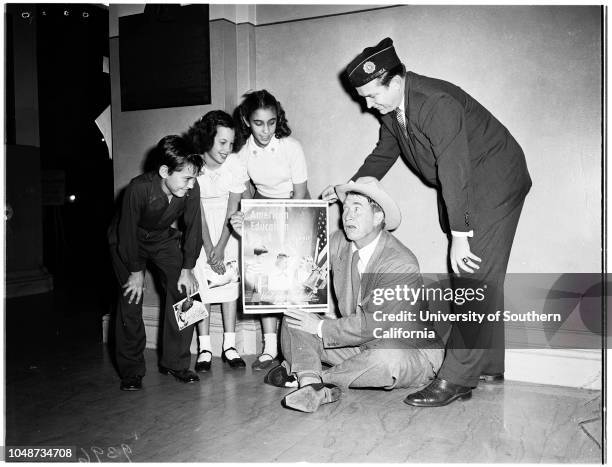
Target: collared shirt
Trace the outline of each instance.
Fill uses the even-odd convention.
[[[244,166],[236,153],[230,153],[224,163],[214,170],[204,166],[197,179],[200,187],[200,195],[202,199],[214,199],[212,198],[227,199],[230,193],[243,193],[246,188],[245,184],[249,179]]]
[[[197,181],[184,197],[171,197],[170,202],[162,187],[162,179],[157,172],[147,172],[131,180],[130,184],[126,187],[121,208],[116,214],[109,230],[109,243],[117,245],[118,252],[130,272],[144,271],[147,260],[140,253],[140,244],[152,245],[163,242],[180,235],[171,225],[183,215],[185,230],[182,244],[183,254],[183,269],[190,269],[194,267],[202,246],[202,225],[200,209],[200,190]]]
[[[374,240],[365,246],[359,249],[356,246],[354,242],[351,243],[351,252],[359,250],[359,261],[357,267],[361,276],[364,273],[368,263],[376,248],[380,239],[382,230],[381,230]]]
[[[293,189],[293,184],[300,184],[307,181],[307,170],[305,157],[301,144],[295,139],[289,136],[281,138],[272,137],[267,146],[262,149],[255,141],[252,134],[238,153],[241,161],[247,169],[248,175],[261,195],[271,198],[289,198]]]
[[[373,240],[365,246],[360,249],[357,248],[354,242],[351,243],[351,252],[359,250],[359,260],[357,266],[360,276],[364,273],[371,258],[379,242],[381,236],[382,230],[381,230],[374,240]],[[318,324],[317,329],[317,336],[322,339],[322,327],[325,320],[321,320]]]

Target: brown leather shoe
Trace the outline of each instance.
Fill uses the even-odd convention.
[[[341,389],[332,384],[316,383],[312,384],[306,385],[284,397],[282,401],[284,406],[300,411],[310,413],[314,412],[318,409],[320,405],[326,404],[338,401],[341,395]]]
[[[436,378],[425,388],[415,393],[409,395],[403,400],[406,404],[419,407],[437,407],[446,405],[457,399],[467,399],[471,398],[472,394],[471,388],[455,384],[445,380]]]
[[[502,373],[496,373],[492,374],[481,374],[478,381],[488,384],[500,384],[504,382],[504,374]]]

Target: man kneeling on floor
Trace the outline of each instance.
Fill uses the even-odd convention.
[[[265,382],[277,386],[299,388],[284,397],[283,402],[286,407],[305,412],[315,412],[320,405],[338,401],[342,391],[348,388],[415,388],[428,384],[434,377],[442,362],[444,353],[442,342],[428,323],[419,320],[419,311],[425,303],[395,296],[398,289],[403,290],[420,288],[423,284],[417,260],[412,252],[387,231],[398,228],[401,220],[399,208],[374,177],[362,177],[356,181],[335,187],[339,199],[343,204],[342,218],[344,230],[335,232],[330,239],[330,259],[334,286],[341,316],[339,319],[323,319],[318,315],[297,309],[286,310],[282,326],[281,345],[285,361],[266,375]],[[333,366],[323,371],[322,362]]]

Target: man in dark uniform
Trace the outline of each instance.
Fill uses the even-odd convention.
[[[524,199],[532,184],[522,149],[504,126],[478,102],[460,88],[450,83],[408,72],[397,56],[391,38],[386,38],[375,46],[364,49],[346,68],[349,81],[370,108],[376,109],[382,116],[379,142],[352,179],[369,175],[381,179],[401,155],[427,185],[438,189],[438,208],[441,226],[451,239],[449,261],[454,274],[467,273],[481,284],[487,284],[487,313],[503,309],[503,285],[510,251]],[[446,349],[445,360],[435,380],[424,389],[407,397],[405,403],[417,406],[442,406],[460,398],[468,398],[479,380],[498,382],[503,380],[504,366],[504,323],[480,324],[476,330],[472,325],[453,325]],[[334,199],[333,187],[327,187],[321,196],[327,199]]]
[[[198,381],[198,376],[190,370],[190,345],[193,333],[191,326],[179,332],[172,305],[197,291],[198,285],[192,271],[202,246],[202,225],[200,207],[200,191],[196,178],[202,166],[202,160],[199,155],[191,153],[182,138],[178,136],[167,136],[160,141],[157,148],[160,158],[157,171],[145,173],[133,179],[125,190],[122,205],[109,228],[109,240],[113,264],[119,283],[124,290],[120,292],[116,320],[116,355],[119,372],[122,379],[120,389],[130,391],[141,389],[145,368],[144,353],[146,338],[142,315],[142,298],[144,287],[144,274],[148,262],[154,266],[165,294],[163,320],[162,356],[159,367],[161,373],[175,376],[180,381],[187,383]],[[184,237],[171,225],[182,216],[185,227]]]

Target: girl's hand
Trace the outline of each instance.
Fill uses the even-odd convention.
[[[222,245],[217,244],[213,249],[213,256],[216,260],[216,262],[221,263],[223,266],[224,262],[224,249],[220,246]]]
[[[215,250],[213,245],[206,245],[205,243],[204,248],[206,254],[207,260],[207,262],[210,264],[217,262],[218,260],[215,255]]]
[[[225,273],[225,266],[223,262],[215,261],[213,262],[209,261],[208,263],[213,271],[217,274],[222,275]]]
[[[242,235],[242,228],[244,220],[244,213],[240,211],[235,211],[230,218],[230,222],[234,230],[238,235]]]

